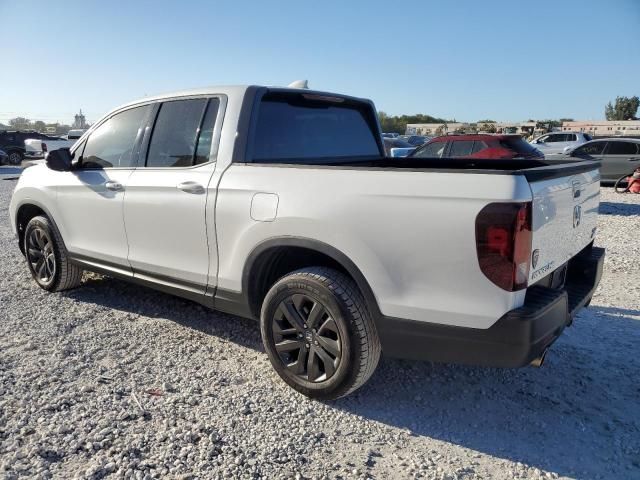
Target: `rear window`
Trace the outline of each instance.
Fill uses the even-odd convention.
[[[267,94],[263,98],[259,108],[254,134],[253,150],[250,156],[254,162],[267,162],[290,161],[295,159],[297,163],[321,164],[328,159],[344,159],[357,157],[370,158],[380,158],[380,152],[375,134],[376,130],[371,109],[368,104],[358,103],[339,98],[328,101],[312,94]]]
[[[513,137],[500,140],[501,146],[522,155],[530,155],[537,154],[537,149],[533,146],[519,137]]]

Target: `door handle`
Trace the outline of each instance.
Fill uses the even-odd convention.
[[[119,182],[113,181],[108,181],[106,182],[105,183],[105,188],[112,191],[120,191],[124,190],[123,186]]]
[[[178,183],[177,188],[187,193],[197,194],[201,194],[205,192],[205,190],[203,186],[195,182],[191,181],[187,181]]]

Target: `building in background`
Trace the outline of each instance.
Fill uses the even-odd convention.
[[[566,121],[562,123],[561,131],[578,131],[587,133],[593,136],[636,136],[640,137],[640,120],[612,121],[600,120],[594,121]]]
[[[87,129],[89,126],[86,121],[86,119],[81,109],[80,109],[79,113],[74,116],[74,121],[72,127],[74,129]]]

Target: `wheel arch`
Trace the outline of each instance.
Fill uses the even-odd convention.
[[[39,202],[32,199],[27,199],[16,208],[15,224],[20,250],[24,255],[24,233],[26,226],[31,219],[39,215],[44,215],[49,219],[55,228],[59,230],[55,221],[49,210]]]
[[[271,286],[284,275],[300,268],[312,266],[326,266],[338,270],[352,278],[364,296],[367,307],[375,320],[381,316],[376,298],[371,287],[360,269],[348,256],[338,249],[321,241],[302,237],[282,237],[280,238],[271,238],[262,242],[255,247],[248,257],[243,270],[242,279],[242,292],[252,317],[259,318],[262,301]]]

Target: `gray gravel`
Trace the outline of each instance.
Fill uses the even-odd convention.
[[[640,478],[640,356],[640,247],[639,234],[640,196],[620,196],[604,188],[598,242],[608,248],[605,276],[590,309],[584,311],[551,350],[544,368],[511,370],[477,368],[383,359],[371,382],[350,397],[329,403],[312,402],[287,388],[273,372],[262,349],[257,323],[213,312],[196,304],[106,277],[86,274],[82,288],[60,294],[47,294],[33,283],[9,228],[7,208],[14,181],[0,180],[0,477],[73,478],[414,478],[461,479],[486,478]]]

